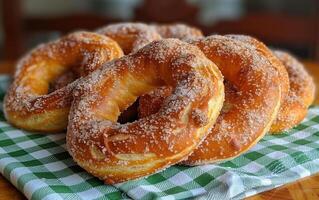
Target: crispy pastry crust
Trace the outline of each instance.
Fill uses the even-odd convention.
[[[314,100],[315,89],[315,85],[312,78],[305,69],[304,67],[298,60],[288,53],[281,51],[275,51],[274,53],[284,65],[288,73],[290,81],[290,88],[289,92],[281,106],[277,117],[271,127],[271,133],[276,134],[289,129],[299,124],[305,117],[307,113],[308,108]]]
[[[154,25],[150,26],[155,29],[163,38],[177,38],[183,40],[188,39],[192,39],[199,38],[203,37],[203,33],[198,29],[194,27],[189,26],[184,24],[180,24],[176,23],[178,24]]]
[[[74,99],[70,113],[67,135],[67,149],[78,164],[89,172],[108,183],[112,184],[142,177],[156,172],[183,160],[198,146],[214,123],[223,104],[224,94],[223,78],[217,67],[195,46],[173,39],[166,39],[153,42],[134,53],[108,63],[95,71],[80,81],[73,93]],[[116,122],[119,114],[135,101],[137,97],[161,85],[171,85],[174,92],[164,101],[160,110],[155,114],[136,121],[132,123],[120,124]]]
[[[132,52],[135,52],[146,45],[153,41],[161,39],[161,37],[156,30],[152,29],[149,25],[141,23],[115,23],[99,29],[98,28],[97,33],[107,36],[119,43],[125,54],[128,54]]]
[[[67,125],[67,118],[72,99],[71,93],[77,81],[75,81],[64,86],[59,86],[60,88],[50,93],[49,89],[50,83],[68,71],[73,71],[82,77],[100,66],[105,62],[123,56],[122,51],[117,43],[108,37],[88,32],[77,32],[68,35],[56,41],[41,45],[36,48],[22,58],[17,65],[17,67],[13,82],[5,97],[4,104],[5,115],[8,121],[17,127],[32,131],[51,132],[63,131]]]
[[[201,144],[183,163],[189,165],[196,165],[210,163],[227,160],[238,156],[246,151],[259,141],[269,129],[277,114],[279,109],[281,98],[281,90],[280,81],[277,68],[273,66],[266,54],[261,53],[258,47],[253,47],[241,41],[230,38],[232,37],[218,36],[218,35],[189,41],[190,43],[199,47],[209,59],[215,63],[221,71],[225,78],[225,102],[221,113],[215,125],[206,138]],[[158,94],[169,94],[167,87],[164,91],[155,91],[140,98],[140,116],[145,117],[157,111],[160,107]],[[159,105],[157,109],[153,106]],[[152,109],[149,105],[153,105]]]
[[[280,80],[281,96],[281,103],[283,103],[288,95],[290,86],[289,80],[288,73],[284,65],[283,64],[265,44],[257,39],[247,35],[226,35],[226,36],[243,42],[248,45],[250,45],[250,48],[254,48],[265,57],[269,60],[270,63],[274,66],[277,71]]]

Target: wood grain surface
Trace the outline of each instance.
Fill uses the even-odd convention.
[[[247,198],[247,200],[275,200],[279,199],[288,200],[306,200],[319,199],[319,173],[314,175],[313,175],[289,184],[287,184],[278,188],[255,195],[251,197]],[[9,182],[0,174],[0,200],[8,200],[6,199],[19,200],[26,199],[22,193],[20,192]],[[317,87],[316,96],[314,104],[319,105],[319,64],[307,61],[303,62],[306,65],[307,69],[314,78]],[[13,68],[14,63],[0,62],[0,74],[12,74],[14,67]]]

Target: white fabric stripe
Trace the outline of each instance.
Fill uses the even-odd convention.
[[[159,199],[164,200],[175,200],[175,197],[172,195],[167,195],[169,196],[162,197]]]
[[[11,163],[17,162],[17,160],[11,157],[7,157],[0,160],[0,170],[2,174],[4,174],[4,170],[7,165]]]
[[[100,191],[94,188],[92,188],[85,191],[81,192],[78,193],[78,194],[82,199],[87,200],[96,199],[100,197],[102,196],[100,195],[102,195]]]
[[[0,128],[3,127],[9,126],[9,124],[5,122],[0,122]],[[0,106],[0,108],[1,107],[3,106]],[[0,103],[1,104],[1,101]]]
[[[127,192],[129,196],[133,197],[137,199],[141,199],[148,193],[145,189],[140,186],[139,186],[137,187],[136,187],[132,189]]]
[[[31,199],[32,196],[35,191],[41,188],[49,186],[42,181],[38,179],[35,179],[30,181],[24,185],[23,192],[28,199]]]
[[[20,167],[13,169],[10,173],[10,179],[11,183],[17,187],[18,186],[18,182],[19,178],[26,174],[28,174],[32,173],[28,168],[24,167]]]
[[[173,176],[168,179],[171,182],[176,185],[182,185],[192,181],[194,179],[192,178],[188,175],[185,173],[181,171],[182,172],[180,172]]]
[[[245,192],[245,197],[249,197],[254,195],[258,193],[257,192],[255,189],[252,189]]]
[[[292,168],[290,168],[290,171],[292,171],[298,174],[300,178],[303,178],[311,175],[310,171],[300,165],[296,166]]]
[[[230,198],[232,198],[241,193],[244,192],[244,188],[245,189],[241,178],[235,173],[231,171],[227,171],[225,174],[219,177],[218,176],[218,180],[222,182],[228,186],[228,193]]]
[[[6,131],[6,135],[10,138],[13,139],[18,137],[22,137],[25,136],[25,133],[17,129],[18,130],[10,130]]]
[[[207,191],[206,192],[205,188],[201,187],[199,188],[198,188],[190,190],[191,193],[195,196],[201,195],[206,193]]]
[[[55,193],[47,195],[44,199],[43,197],[43,200],[63,200],[63,199],[59,194]]]

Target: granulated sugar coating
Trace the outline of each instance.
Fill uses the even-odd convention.
[[[188,159],[182,163],[192,165],[210,163],[232,158],[239,155],[247,150],[253,145],[260,140],[269,128],[277,113],[280,103],[280,90],[278,74],[276,70],[265,56],[259,53],[256,48],[228,37],[220,36],[212,36],[201,39],[189,40],[187,41],[194,44],[200,48],[208,58],[215,62],[221,71],[225,78],[225,101],[223,109],[214,126],[207,137]],[[161,88],[141,97],[139,110],[144,112],[141,116],[147,116],[157,111],[161,105],[157,102],[158,108],[146,108],[150,105],[154,106],[153,101],[159,99],[158,94],[164,94],[168,95],[166,89]],[[166,100],[164,96],[162,99]]]
[[[271,127],[271,131],[274,133],[279,133],[295,126],[301,122],[305,117],[307,113],[308,108],[314,100],[315,86],[312,78],[307,72],[302,64],[292,56],[286,52],[280,51],[275,51],[275,54],[280,60],[284,65],[288,73],[289,77],[290,84],[290,88],[289,92],[284,101],[280,109],[276,120]]]
[[[97,30],[97,33],[108,36],[118,42],[121,47],[125,53],[126,54],[128,54],[132,52],[135,52],[146,45],[153,41],[161,39],[161,37],[155,30],[151,29],[148,25],[141,23],[115,23],[117,24],[112,24]]]
[[[200,143],[205,136],[209,128],[211,128],[221,108],[224,97],[223,82],[221,74],[215,65],[205,57],[203,53],[196,47],[175,39],[165,39],[160,41],[153,42],[134,53],[108,63],[88,76],[80,80],[74,92],[74,101],[70,112],[67,136],[67,146],[70,153],[78,164],[94,175],[104,180],[108,183],[115,183],[140,177],[156,172],[182,160]],[[173,92],[164,102],[160,110],[155,114],[131,123],[121,124],[116,122],[120,113],[133,103],[137,97],[161,85],[167,85],[173,87]]]
[[[62,77],[61,82],[66,85],[60,86],[54,91],[50,90],[50,84],[63,74],[73,70],[79,76],[84,75],[97,68],[103,63],[123,55],[122,51],[116,42],[104,36],[88,32],[77,32],[68,35],[56,41],[41,45],[36,48],[26,55],[18,62],[14,80],[5,98],[4,107],[7,120],[17,126],[28,130],[49,132],[56,131],[61,131],[66,128],[68,111],[71,104],[72,98],[71,93],[76,83],[71,76],[68,80]]]
[[[279,81],[281,92],[281,103],[283,103],[288,95],[290,85],[289,83],[289,79],[287,71],[284,65],[283,64],[273,53],[265,44],[258,40],[250,36],[244,35],[225,35],[228,37],[244,42],[244,44],[249,46],[249,47],[254,49],[261,54],[267,58],[270,63],[274,66],[278,74],[280,82]]]
[[[226,104],[228,108],[219,116],[216,124],[204,141],[185,162],[187,164],[201,164],[215,162],[231,158],[239,155],[247,150],[261,139],[268,130],[277,113],[280,103],[280,90],[278,74],[276,70],[265,56],[261,54],[254,48],[244,44],[243,42],[222,36],[212,36],[201,39],[194,40],[190,43],[197,45],[204,53],[207,57],[216,63],[227,81],[226,88]]]
[[[194,27],[191,27],[187,25],[181,24],[172,24],[170,25],[153,25],[152,28],[153,28],[164,38],[176,38],[184,40],[186,39],[190,39],[199,38],[203,37],[203,33],[198,29]]]

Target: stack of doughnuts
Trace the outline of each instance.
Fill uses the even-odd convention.
[[[75,161],[88,172],[108,183],[112,184],[147,176],[175,164],[200,165],[219,162],[235,158],[248,150],[258,142],[266,133],[277,134],[296,126],[303,120],[314,98],[315,87],[312,79],[300,62],[290,54],[282,51],[271,50],[264,44],[253,37],[240,35],[213,35],[205,37],[199,29],[181,24],[163,25],[136,23],[117,23],[101,28],[94,32],[74,32],[55,41],[40,45],[21,58],[17,65],[13,82],[5,97],[4,108],[6,119],[16,127],[45,134],[66,131],[67,149]]]

